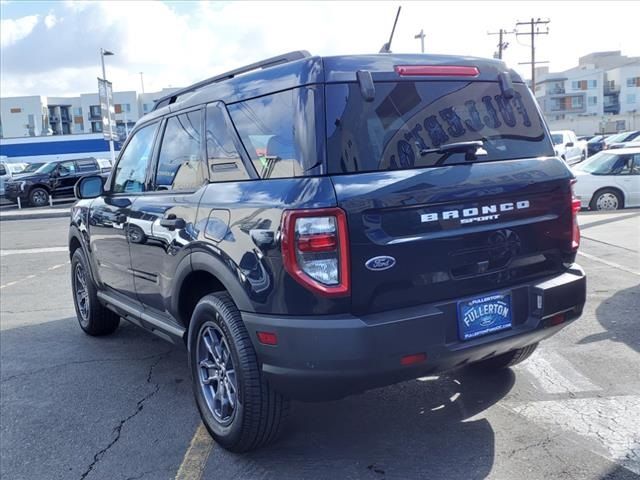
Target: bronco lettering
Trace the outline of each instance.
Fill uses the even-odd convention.
[[[496,212],[505,212],[530,208],[530,200],[524,200],[515,202],[507,202],[499,204],[486,205],[478,207],[467,208],[460,210],[454,210],[444,211],[440,213],[436,212],[421,214],[421,222],[426,223],[441,220],[457,219],[463,217],[460,221],[461,224],[467,223],[487,221],[497,219],[500,215]]]

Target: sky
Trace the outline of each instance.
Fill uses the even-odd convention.
[[[191,1],[97,2],[0,0],[0,97],[29,95],[70,96],[97,91],[96,77],[101,76],[99,49],[103,47],[116,53],[106,58],[108,79],[113,82],[115,91],[142,90],[139,72],[143,72],[145,92],[157,91],[163,88],[184,86],[236,67],[293,50],[306,50],[319,55],[376,53],[388,38],[397,7],[402,7],[392,46],[394,53],[419,53],[421,42],[413,37],[424,29],[426,53],[433,53],[493,57],[498,38],[486,34],[500,29],[513,30],[516,22],[534,18],[550,19],[549,34],[536,37],[536,59],[548,61],[552,72],[577,66],[578,57],[594,51],[619,50],[630,56],[640,55],[637,20],[640,16],[640,2],[549,2],[535,1],[417,2],[201,2]],[[505,38],[510,43],[503,56],[507,64],[529,79],[531,67],[517,63],[530,61],[530,37],[510,35]]]

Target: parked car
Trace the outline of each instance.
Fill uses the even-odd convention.
[[[47,162],[32,172],[17,176],[5,184],[5,197],[12,202],[17,202],[18,197],[24,205],[38,206],[48,205],[50,197],[73,197],[75,183],[82,177],[86,175],[104,174],[102,167],[95,158],[82,158],[82,159]]]
[[[631,132],[625,132],[625,135],[620,138],[617,138],[615,142],[613,142],[608,145],[608,149],[613,149],[626,148],[629,146],[633,146],[632,144],[640,141],[640,131],[635,131]]]
[[[570,130],[561,130],[559,131],[552,131],[551,136],[554,146],[555,153],[570,165],[577,163],[583,160],[587,157],[587,142],[578,140],[574,132]]]
[[[576,196],[580,199],[582,207],[594,210],[615,210],[630,207],[640,206],[640,147],[602,151],[580,164],[575,166],[573,170],[577,180],[575,187]]]
[[[0,197],[5,196],[5,184],[9,181],[16,177],[19,173],[23,171],[26,165],[25,163],[13,163],[6,161],[6,157],[3,157],[5,160],[0,161]]]
[[[587,141],[587,153],[588,157],[593,155],[597,153],[603,149],[605,136],[603,135],[598,135]]]
[[[587,142],[592,139],[596,137],[598,135],[587,135],[585,136],[579,136],[577,137],[579,141],[583,141]]]
[[[575,262],[579,236],[571,170],[558,158],[530,90],[518,74],[500,61],[451,56],[389,54],[325,57],[293,52],[213,77],[158,100],[153,111],[137,121],[107,181],[97,176],[84,177],[76,186],[78,202],[72,207],[69,242],[73,298],[80,327],[90,336],[114,333],[122,317],[163,338],[187,347],[196,405],[209,432],[225,448],[240,453],[274,441],[284,425],[290,399],[313,401],[327,400],[466,365],[490,370],[509,367],[531,355],[537,344],[580,316],[585,302],[585,273]]]

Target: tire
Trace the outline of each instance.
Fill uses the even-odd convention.
[[[610,188],[606,188],[596,192],[593,197],[590,203],[590,210],[607,211],[611,211],[621,209],[624,207],[624,201],[619,191]]]
[[[35,187],[30,191],[28,196],[30,205],[36,207],[47,206],[49,203],[49,192],[45,188],[39,187]]]
[[[262,376],[255,351],[237,308],[228,293],[209,294],[200,300],[192,315],[189,332],[189,365],[192,376],[195,399],[203,421],[211,436],[225,449],[234,452],[246,452],[263,446],[276,440],[282,431],[289,413],[289,400],[273,390]]]
[[[484,370],[498,370],[511,367],[522,362],[532,355],[539,343],[535,343],[519,349],[518,349],[474,363],[472,367]]]
[[[118,328],[120,321],[120,317],[115,313],[108,309],[99,302],[97,295],[97,290],[90,275],[86,258],[81,248],[77,248],[73,254],[71,264],[71,279],[74,304],[79,324],[83,331],[89,335],[94,336],[101,336],[111,334]]]

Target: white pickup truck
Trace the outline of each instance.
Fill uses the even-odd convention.
[[[578,140],[575,133],[570,130],[550,131],[555,151],[557,156],[563,159],[566,163],[570,165],[578,163],[587,158],[587,142]]]

